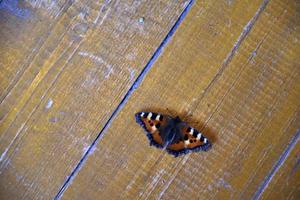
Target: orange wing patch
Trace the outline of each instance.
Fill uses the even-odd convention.
[[[182,130],[185,135],[184,136],[184,143],[186,148],[192,148],[190,149],[206,144],[208,141],[201,133],[191,127],[184,127],[183,130]]]
[[[175,151],[179,151],[184,149],[185,147],[184,142],[183,141],[179,141],[179,142],[172,144],[167,147],[167,149]]]
[[[199,141],[201,140],[196,140],[192,138],[187,141],[189,142],[185,142],[186,148],[194,148],[201,145],[204,145],[206,143]]]
[[[152,135],[154,141],[160,145],[163,145],[163,142],[161,136],[160,136],[158,131],[155,131]]]
[[[162,115],[157,114],[153,113],[149,112],[151,113],[142,113],[140,114],[141,120],[144,124],[147,131],[151,133],[153,133],[157,131],[160,127],[165,125],[167,123],[166,120],[167,119],[164,119]]]
[[[163,142],[161,137],[159,133],[159,129],[161,126],[165,126],[167,123],[167,119],[161,115],[156,113],[152,113],[150,112],[148,113],[144,112],[140,112],[142,113],[137,113],[136,119],[144,128],[147,131],[148,135],[147,135],[151,142],[153,139],[154,143],[153,143],[155,146],[155,143],[159,145],[163,145]]]

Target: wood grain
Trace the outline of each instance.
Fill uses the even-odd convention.
[[[251,199],[259,196],[263,199],[299,199],[299,142],[293,145],[300,123],[300,56],[300,26],[299,16],[300,4],[293,0],[215,1],[196,1],[184,20],[140,85],[132,94],[125,105],[109,123],[112,115],[126,93],[187,5],[188,1],[170,2],[144,1],[29,1],[20,3],[14,0],[0,2],[0,199],[51,199],[56,195],[78,163],[82,159],[100,131],[106,127],[87,156],[66,186],[66,191],[62,192],[62,199]],[[143,131],[134,120],[134,113],[144,110],[178,115],[213,141],[212,151],[189,154],[176,159],[158,149],[149,146]],[[288,148],[292,149],[286,160],[280,160]],[[269,184],[264,185],[266,178]]]
[[[79,199],[83,198],[94,199],[98,197],[116,199],[251,199],[268,173],[291,140],[299,126],[299,121],[296,117],[299,112],[300,87],[299,80],[299,35],[297,19],[298,15],[296,3],[292,0],[283,4],[281,1],[236,2],[230,5],[219,1],[202,1],[195,4],[170,44],[148,74],[142,84],[136,91],[105,133],[81,169],[64,194],[63,199]],[[134,113],[143,110],[179,115],[214,141],[213,149],[206,153],[197,153],[178,158],[174,158],[162,151],[149,146],[143,131],[134,121]]]
[[[300,173],[299,169],[300,161],[300,141],[299,139],[300,135],[298,131],[298,139],[295,139],[296,143],[293,149],[292,149],[283,165],[281,166],[280,167],[278,171],[272,179],[272,180],[267,186],[265,190],[262,194],[261,199],[295,199],[295,200],[300,198]]]
[[[1,82],[1,97],[0,150],[1,154],[0,169],[0,199],[48,199],[54,197],[65,180],[109,118],[134,81],[176,21],[186,5],[187,1],[172,2],[168,1],[154,2],[128,1],[124,2],[118,1],[113,2],[109,1],[56,1],[52,3],[41,1],[29,1],[21,5],[16,2],[17,9],[26,9],[30,12],[26,19],[15,16],[16,11],[6,6],[1,13],[5,18],[0,30],[6,33],[0,37],[4,44],[1,48],[1,52],[5,52],[5,59],[1,60],[2,77]],[[21,38],[9,34],[10,30]],[[142,23],[140,18],[145,19]]]
[[[66,17],[62,14],[70,5],[64,1],[59,1],[47,10],[42,10],[38,9],[34,10],[30,10],[30,6],[26,4],[24,5],[13,0],[8,2],[4,0],[1,4],[1,48],[1,77],[0,81],[1,85],[0,92],[1,96],[0,100],[1,104],[0,111],[0,119],[3,120],[6,116],[14,107],[20,99],[21,95],[28,89],[34,79],[41,70],[41,66],[44,61],[54,50],[65,34],[65,31],[71,27],[65,27],[59,23],[59,20],[65,20],[65,24],[70,23],[70,18]],[[33,8],[37,8],[38,4]],[[56,16],[56,20],[52,19]],[[53,29],[55,33],[52,33]]]

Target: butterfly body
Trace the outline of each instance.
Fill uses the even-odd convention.
[[[189,152],[198,151],[206,151],[211,148],[211,144],[208,139],[195,129],[191,127],[186,123],[182,121],[179,117],[173,118],[168,115],[163,115],[158,113],[146,112],[140,112],[135,115],[137,123],[139,123],[145,130],[150,141],[150,145],[153,145],[159,148],[167,149],[167,152],[175,156],[175,157]]]
[[[179,118],[175,118],[175,119],[170,118],[168,124],[164,127],[160,127],[159,130],[160,135],[162,138],[163,145],[165,148],[168,144],[172,144],[172,143],[177,141],[183,138],[181,136],[179,133],[180,132],[179,127],[181,121]]]

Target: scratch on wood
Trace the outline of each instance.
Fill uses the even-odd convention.
[[[131,68],[128,69],[130,73],[130,80],[132,81],[135,77],[135,73],[136,73],[135,69]]]
[[[255,23],[260,15],[265,9],[269,1],[270,0],[264,0],[263,2],[255,14],[252,18],[246,25],[243,29],[242,33],[240,35],[235,43],[233,47],[227,56],[224,60],[220,68],[216,74],[208,85],[205,89],[203,93],[203,96],[211,88],[213,84],[221,75],[230,61],[231,61],[233,57],[236,53],[241,44],[246,37],[249,33]]]
[[[300,155],[298,155],[297,160],[293,167],[291,171],[291,175],[294,175],[297,170],[299,169],[300,165]]]
[[[106,73],[105,71],[105,76],[104,76],[106,79],[109,78],[110,75],[114,72],[112,67],[110,65],[107,69]]]
[[[225,179],[225,178],[230,177],[232,176],[229,173],[225,172],[223,176],[224,177],[219,178],[215,180],[214,181],[214,182],[208,185],[207,188],[210,192],[213,192],[213,189],[216,188],[221,189],[219,188],[224,188],[230,192],[230,199],[233,199],[235,190],[232,186],[232,185],[228,183]]]
[[[190,155],[186,155],[188,156],[185,156],[182,160],[177,163],[175,167],[174,167],[176,171],[172,174],[172,176],[170,180],[163,189],[160,193],[157,199],[160,199],[158,200],[162,199],[163,196],[167,190],[170,186],[171,184],[174,180],[179,172],[185,164],[187,161]],[[181,164],[181,166],[179,166],[177,165]]]
[[[60,14],[61,9],[58,4],[56,0],[48,1],[50,0],[30,0],[28,1],[31,6],[36,9],[41,9],[46,11],[50,16],[54,17]]]
[[[217,183],[217,187],[225,187],[223,188],[228,189],[232,190],[232,186],[222,178],[220,178]]]
[[[150,188],[150,192],[149,190],[148,195],[152,193],[151,192],[155,189],[156,185],[160,182],[159,181],[165,172],[164,168],[163,170],[162,168],[153,178],[151,182],[149,188]],[[146,200],[148,197],[147,195]]]
[[[25,124],[24,122],[18,130],[15,136],[8,146],[9,147],[5,148],[4,152],[1,154],[0,159],[0,164],[3,160],[4,162],[4,159],[8,151],[14,142],[15,142],[21,131],[24,127],[25,125]],[[0,168],[1,169],[3,165],[1,163]]]
[[[106,4],[102,5],[99,10],[98,14],[94,21],[94,24],[98,25],[96,26],[101,26],[106,18],[107,18],[107,16],[111,8],[109,7],[106,11],[106,6],[109,2],[110,4],[110,1],[106,1]],[[97,24],[99,20],[101,12],[102,14],[104,11],[105,13],[100,22],[98,23],[100,24]]]
[[[157,172],[156,174],[152,179],[152,180],[148,186],[146,186],[143,192],[143,193],[140,194],[140,196],[142,196],[144,192],[148,192],[146,194],[147,196],[143,199],[148,199],[149,196],[156,187],[162,177],[165,173],[165,171],[166,170],[163,169],[159,170],[158,174]],[[149,187],[149,191],[148,189]]]
[[[87,152],[88,148],[89,150],[89,145],[86,143],[84,144],[83,145],[83,151],[82,149],[83,155]]]
[[[257,174],[259,171],[263,166],[264,162],[268,157],[269,154],[272,149],[273,145],[271,144],[270,144],[262,150],[262,151],[258,157],[259,160],[256,161],[257,165],[256,164],[256,169],[252,172],[248,179],[248,180],[243,188],[245,188],[242,190],[247,191],[247,187],[248,189],[254,179],[257,177]],[[244,194],[244,192],[242,194],[241,192],[238,198],[242,199]]]
[[[80,51],[78,54],[81,56],[90,58],[91,59],[95,61],[100,64],[104,64],[104,65],[106,68],[107,69],[105,73],[105,78],[107,78],[113,73],[113,69],[112,65],[111,65],[107,63],[99,56],[94,55],[93,53]]]

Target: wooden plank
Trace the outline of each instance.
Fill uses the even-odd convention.
[[[13,54],[5,62],[8,68],[13,68],[12,72],[22,71],[21,75],[12,75],[2,82],[7,83],[4,87],[1,106],[0,141],[1,160],[0,165],[0,199],[46,199],[54,197],[65,180],[109,118],[136,78],[140,73],[188,3],[188,1],[175,1],[146,2],[136,1],[116,2],[79,1],[53,2],[60,4],[52,7],[45,2],[39,1],[31,1],[24,6],[31,11],[30,21],[25,23],[30,27],[38,30],[31,32],[25,28],[24,45],[21,40],[11,45],[14,50],[20,45],[25,46],[29,43],[28,49],[18,49],[18,54],[23,55],[16,60],[25,66],[19,66],[13,61]],[[20,19],[12,17],[7,13],[7,25],[12,32],[21,31],[16,29],[13,24]],[[41,41],[36,50],[32,49],[37,41]],[[40,24],[35,25],[30,24],[40,20]]]
[[[282,166],[279,166],[279,169],[273,177],[272,176],[271,182],[266,185],[266,189],[264,190],[262,194],[261,199],[295,199],[295,200],[300,198],[300,173],[299,169],[300,161],[300,144],[299,135],[300,137],[299,131],[295,139],[296,144],[290,152],[288,156]]]
[[[257,118],[257,123],[251,125],[254,130],[258,129],[258,132],[245,138],[249,140],[249,147],[245,147],[241,146],[240,152],[235,152],[234,158],[241,160],[232,169],[227,170],[234,175],[224,178],[225,182],[219,193],[214,197],[218,198],[226,196],[240,198],[252,198],[262,182],[277,161],[299,126],[299,95],[300,90],[299,73],[299,56],[300,51],[298,42],[299,38],[299,22],[296,20],[299,16],[299,5],[293,1],[289,1],[284,4],[279,1],[270,1],[269,5],[254,28],[249,40],[255,40],[262,36],[263,40],[258,51],[255,51],[255,65],[258,64],[257,60],[262,59],[258,69],[261,71],[261,78],[262,82],[256,82],[257,87],[263,87],[264,91],[261,96],[253,95],[254,100],[253,105],[257,111],[252,117]],[[264,81],[269,79],[268,84]],[[250,137],[257,137],[255,140]],[[251,111],[253,107],[248,107]],[[234,192],[234,188],[239,188],[235,191]],[[260,52],[261,56],[257,56]],[[228,188],[229,185],[232,189]],[[247,129],[242,131],[248,131]]]
[[[295,30],[297,23],[297,10],[292,1],[283,4],[279,1],[261,2],[237,2],[227,5],[223,2],[210,2],[196,2],[196,3],[164,53],[155,64],[143,82],[111,125],[63,195],[63,199],[94,199],[98,197],[116,199],[236,199],[251,199],[262,181],[281,154],[295,132],[298,125],[295,117],[299,110],[300,87],[299,80],[299,32]],[[174,158],[160,150],[149,147],[148,142],[142,131],[134,121],[134,113],[143,110],[169,113],[180,116],[207,135],[215,144],[210,152],[190,154],[183,157]]]
[[[58,1],[50,6],[45,1],[42,6],[37,4],[42,3],[37,1],[33,6],[36,7],[40,6],[44,9],[31,10],[23,1],[23,4],[15,0],[12,1],[2,1],[0,5],[1,11],[0,26],[0,41],[1,47],[0,51],[1,55],[0,88],[0,100],[1,104],[0,111],[0,119],[2,120],[18,101],[23,92],[27,89],[34,78],[38,73],[42,64],[42,60],[47,58],[52,51],[56,48],[61,38],[65,34],[65,30],[69,27],[63,27],[58,21],[65,18],[59,14],[68,8],[69,4],[65,1]],[[51,30],[55,30],[55,35],[51,34]],[[69,19],[65,19],[66,24]]]

